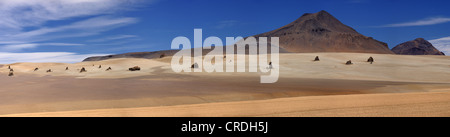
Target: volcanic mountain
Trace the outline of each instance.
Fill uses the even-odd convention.
[[[280,47],[289,52],[303,53],[308,52],[347,52],[370,53],[393,54],[388,47],[387,44],[376,40],[371,37],[364,36],[352,28],[344,24],[327,12],[323,10],[317,13],[307,13],[302,16],[293,22],[275,30],[268,32],[256,35],[253,37],[279,37]]]
[[[422,38],[417,38],[417,39],[400,44],[393,48],[392,51],[397,54],[408,55],[445,55],[444,53],[436,49],[431,43],[426,40]]]

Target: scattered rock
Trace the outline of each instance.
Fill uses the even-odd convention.
[[[369,57],[367,61],[368,62],[370,62],[372,64],[374,61],[373,57]]]
[[[197,63],[195,63],[191,65],[191,68],[198,68],[199,67]]]
[[[34,71],[40,70],[39,69],[39,68],[35,68]]]
[[[269,62],[269,66],[268,69],[273,69],[272,62]]]
[[[350,60],[346,62],[346,65],[352,65],[353,63],[352,64],[351,60]]]
[[[107,71],[112,70],[111,67],[109,67],[105,70]]]
[[[320,61],[319,57],[317,55],[314,60],[315,61]]]
[[[53,70],[49,69],[45,72],[49,73],[47,72],[53,72],[51,71]]]
[[[67,67],[65,68],[66,72],[69,68]]]
[[[11,70],[8,75],[9,76],[14,76],[13,72]]]
[[[98,68],[101,68],[101,66],[100,64]]]
[[[81,68],[80,73],[85,72],[87,72],[85,68],[83,66],[82,69]]]
[[[133,66],[135,67],[129,68],[129,71],[140,71],[140,67],[138,66]]]

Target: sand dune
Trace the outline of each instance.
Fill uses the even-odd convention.
[[[260,73],[174,73],[171,69],[170,64],[171,58],[167,57],[159,59],[144,59],[126,58],[68,64],[64,63],[25,63],[5,64],[0,67],[0,79],[2,86],[0,90],[0,114],[22,114],[17,116],[155,116],[448,116],[448,102],[443,100],[450,100],[447,93],[450,88],[450,57],[442,56],[414,56],[356,53],[290,53],[280,55],[280,70],[280,77],[278,82],[273,84],[259,84]],[[237,111],[239,104],[255,108],[248,112],[242,113],[231,113]],[[231,111],[228,113],[217,110],[210,113],[205,111],[215,107]],[[8,77],[8,66],[12,67],[15,73],[13,77]],[[128,67],[140,66],[142,71],[128,71]],[[376,61],[372,64],[365,61],[372,56]],[[323,109],[310,110],[307,106],[316,106]],[[88,72],[80,73],[80,67],[85,67]],[[321,61],[313,62],[314,56],[319,56]],[[348,60],[352,60],[354,64],[350,65],[343,64]],[[295,108],[286,108],[287,104],[294,104]],[[339,99],[348,104],[339,106]],[[112,71],[105,71],[107,67],[112,67]],[[430,98],[426,102],[419,99],[423,98]],[[317,101],[306,102],[301,100],[317,100]],[[39,71],[33,71],[35,67],[39,67]],[[49,69],[53,69],[49,74],[45,71]],[[66,72],[65,67],[70,67]],[[393,100],[402,102],[391,102]],[[171,115],[175,113],[180,115]]]

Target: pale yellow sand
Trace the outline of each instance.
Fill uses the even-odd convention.
[[[187,113],[193,116],[316,116],[320,114],[324,116],[373,116],[359,113],[358,108],[362,112],[377,112],[375,116],[448,116],[448,104],[435,102],[433,100],[450,99],[446,93],[450,87],[450,57],[444,56],[410,56],[375,54],[351,53],[303,53],[299,54],[280,54],[280,66],[274,69],[280,69],[279,82],[272,84],[259,84],[260,73],[174,73],[170,66],[170,57],[159,59],[116,59],[92,62],[84,62],[71,64],[61,63],[25,63],[5,64],[0,67],[0,114],[17,114],[38,113],[65,114],[63,116],[71,116],[65,111],[88,112],[92,111],[99,114],[90,116],[143,116],[145,111],[137,111],[141,108],[158,109],[169,109],[181,116],[186,116],[178,106],[214,105],[218,103],[231,104],[235,103],[245,105],[246,101],[255,103],[255,112],[241,113],[234,115],[215,113],[208,113],[204,111],[189,112],[195,109],[189,109]],[[347,100],[348,104],[361,104],[355,108],[336,106],[342,101],[330,102],[330,109],[326,108],[327,104],[320,101],[314,101],[294,105],[300,108],[279,108],[271,107],[265,108],[258,104],[266,102],[275,106],[286,106],[281,100],[295,104],[296,100],[307,100],[322,97],[326,99]],[[390,101],[402,101],[397,98],[403,98],[403,92],[406,97],[418,98],[431,96],[428,104],[419,100],[412,100],[403,105]],[[111,109],[116,111],[137,110],[136,114],[129,111],[125,114],[106,114]],[[424,111],[419,113],[402,113],[403,108],[419,109]],[[319,105],[325,110],[316,112],[303,109],[310,107]],[[145,116],[174,116],[168,113],[157,114],[152,112]],[[8,64],[14,69],[14,77],[8,77]],[[141,71],[131,72],[127,69],[134,66],[141,66]],[[373,99],[372,103],[356,99],[350,99],[350,97],[361,97],[367,100]],[[365,61],[372,55],[376,61],[371,65]],[[85,67],[88,72],[79,74],[80,67]],[[314,56],[319,56],[321,61],[313,63]],[[300,111],[293,114],[286,112],[291,109]],[[350,65],[343,64],[348,60],[352,60],[354,64]],[[378,103],[388,103],[381,105],[393,107],[380,107]],[[232,112],[237,108],[223,109]],[[112,67],[112,71],[105,71],[107,67]],[[52,69],[52,73],[46,73],[46,69]],[[35,67],[39,67],[38,71],[33,71]],[[377,95],[384,95],[384,99]],[[391,95],[383,93],[396,93]],[[264,113],[269,110],[274,112]],[[68,71],[63,69],[69,67]],[[353,94],[364,94],[357,96]],[[97,67],[102,64],[102,68]],[[443,97],[434,97],[439,95]]]

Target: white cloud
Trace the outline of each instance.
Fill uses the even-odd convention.
[[[69,63],[82,61],[85,58],[91,56],[106,55],[104,54],[79,54],[72,52],[43,52],[21,53],[11,53],[14,52],[21,52],[26,49],[36,49],[42,46],[81,46],[85,44],[71,43],[67,43],[63,41],[57,41],[61,38],[84,37],[93,35],[97,35],[116,28],[136,23],[138,19],[131,17],[119,17],[115,14],[121,11],[132,10],[146,3],[150,3],[154,0],[0,0],[0,63],[27,62],[67,62]]]
[[[134,0],[0,0],[0,26],[11,29],[21,29],[25,27],[39,26],[49,21],[61,20],[70,18],[104,14],[110,14],[115,12],[119,10],[123,10],[127,8],[132,7],[142,1]]]
[[[391,24],[380,26],[378,27],[402,27],[419,26],[423,26],[439,24],[444,23],[450,22],[450,18],[440,17],[436,17],[434,18],[429,18],[421,20],[411,22],[399,23],[395,24]]]
[[[100,56],[109,55],[107,54],[80,54],[69,52],[43,52],[23,53],[16,53],[4,52],[0,52],[0,64],[7,64],[19,62],[52,62],[73,63],[80,62],[84,59],[88,57],[95,56]]]
[[[2,46],[0,47],[0,51],[20,51],[24,49],[36,48],[39,45],[37,44],[16,44],[12,45],[8,45]]]
[[[5,45],[0,46],[0,51],[14,52],[21,51],[25,49],[31,49],[36,48],[40,46],[82,46],[85,44],[69,43],[23,43],[19,44],[15,44]]]
[[[117,36],[112,36],[98,39],[88,40],[88,42],[103,42],[108,41],[121,40],[131,38],[135,38],[139,36],[133,35],[115,35]]]
[[[79,37],[93,35],[98,34],[102,32],[137,22],[137,18],[125,17],[120,18],[116,17],[104,16],[99,16],[101,17],[96,17],[85,20],[80,21],[67,25],[55,27],[46,27],[26,32],[19,33],[8,36],[2,39],[9,39],[9,40],[13,39],[32,41],[42,41],[52,39],[70,37]],[[49,35],[63,32],[66,34],[60,34],[49,36]]]
[[[450,55],[450,35],[449,37],[445,37],[437,39],[431,40],[428,42],[432,43],[434,47],[435,47],[442,52],[444,52],[446,56]]]

